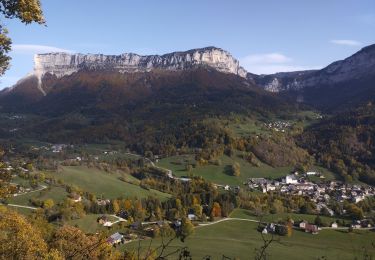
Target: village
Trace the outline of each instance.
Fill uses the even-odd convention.
[[[319,182],[315,183],[307,179],[311,176],[315,176],[324,179],[322,174],[315,172],[307,172],[304,174],[300,174],[296,171],[294,174],[290,174],[280,180],[275,180],[263,178],[249,178],[246,184],[250,190],[257,190],[264,193],[274,191],[278,191],[282,193],[286,193],[292,195],[298,195],[307,196],[320,207],[324,207],[325,203],[332,199],[333,199],[339,202],[349,201],[353,203],[357,203],[363,200],[367,197],[375,195],[375,190],[372,186],[356,184],[348,184],[338,181]]]
[[[290,128],[292,124],[290,122],[286,121],[273,121],[275,122],[264,123],[264,126],[269,129],[278,132],[285,132],[286,130],[286,129]]]
[[[329,216],[334,216],[338,214],[336,212],[328,206],[332,200],[339,203],[349,202],[354,204],[364,200],[367,198],[375,195],[375,189],[371,186],[356,184],[348,184],[338,181],[333,181],[319,182],[315,183],[309,180],[309,177],[314,176],[324,180],[324,176],[318,172],[311,171],[303,174],[296,172],[278,180],[274,180],[263,178],[249,178],[246,184],[250,190],[265,193],[274,192],[278,192],[290,195],[295,195],[307,197],[313,202],[315,203],[317,212],[324,212]],[[318,233],[318,227],[307,222],[301,222],[298,227],[314,234]],[[372,226],[367,222],[367,219],[353,221],[350,228],[368,228]],[[335,222],[331,223],[331,228],[337,228],[337,223]],[[346,213],[346,209],[342,209],[340,215]]]

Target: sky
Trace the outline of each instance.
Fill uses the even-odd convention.
[[[322,68],[334,61],[344,59],[366,46],[375,43],[375,0],[316,0],[312,1],[290,0],[148,0],[42,0],[42,6],[47,24],[43,26],[35,24],[25,25],[16,20],[8,20],[1,18],[1,22],[6,26],[13,41],[12,66],[0,80],[0,89],[12,85],[18,80],[33,70],[33,54],[59,51],[89,53],[119,54],[129,52],[141,54],[161,54],[215,45],[228,51],[239,60],[241,65],[251,73],[266,74],[283,71],[290,71]]]

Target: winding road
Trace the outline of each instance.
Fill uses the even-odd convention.
[[[8,204],[0,203],[0,205],[5,205],[5,206],[21,208],[29,209],[34,210],[38,209],[37,207],[33,207],[24,205],[14,204]],[[36,192],[41,191],[47,188],[48,187],[44,185],[40,185],[41,187],[35,190],[34,190],[27,192],[19,194],[13,194],[14,197],[22,196],[27,194]],[[16,183],[11,183],[14,184]]]

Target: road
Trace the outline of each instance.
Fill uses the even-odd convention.
[[[35,192],[41,191],[47,188],[48,187],[44,185],[40,185],[41,187],[41,188],[27,192],[18,194],[15,194],[12,196],[17,197],[15,196],[20,196]]]
[[[212,225],[226,221],[233,221],[231,220],[238,221],[246,221],[255,223],[259,223],[261,221],[253,219],[234,218],[228,217],[229,218],[224,218],[219,220],[207,223],[200,223],[196,228],[208,226]],[[348,230],[348,227],[339,227],[335,228],[329,227],[319,227],[319,229],[324,230]],[[371,230],[375,228],[373,227],[369,227],[364,228],[357,228],[354,230]],[[301,230],[300,229],[299,227],[294,227],[293,225],[293,229]]]
[[[219,220],[207,223],[201,223],[196,227],[201,227],[213,225],[221,222],[234,220],[241,221],[246,221],[250,222],[259,223],[259,221],[257,220],[249,219],[235,218],[227,217],[229,218],[224,218]]]
[[[2,205],[8,206],[12,207],[23,208],[34,210],[38,209],[39,208],[27,206],[14,204],[4,204],[0,203]]]
[[[24,208],[34,210],[38,209],[37,207],[25,206],[26,205],[12,204],[6,204],[0,203],[0,205],[3,205],[11,207]],[[41,185],[41,188],[27,192],[19,194],[15,194],[13,195],[14,197],[19,196],[25,195],[31,193],[41,191],[47,188],[47,186],[43,185]]]

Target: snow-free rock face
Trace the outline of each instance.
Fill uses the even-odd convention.
[[[131,53],[126,53],[119,55],[87,54],[50,53],[44,54],[37,54],[34,58],[35,65],[34,70],[35,75],[41,78],[44,74],[49,73],[54,75],[59,78],[64,76],[69,75],[82,69],[95,70],[115,70],[122,73],[129,72],[143,72],[155,69],[174,70],[181,70],[193,68],[200,66],[206,66],[225,73],[230,73],[245,77],[247,73],[243,68],[239,66],[239,62],[226,51],[219,48],[211,47],[195,49],[184,52],[176,52],[159,56],[155,55],[143,56]]]
[[[317,87],[331,85],[335,85],[354,80],[369,77],[367,76],[375,75],[375,45],[370,45],[344,60],[337,61],[322,69],[321,70],[279,73],[268,75],[260,75],[252,78],[257,84],[272,92],[279,92],[293,90],[299,90],[311,87]]]

